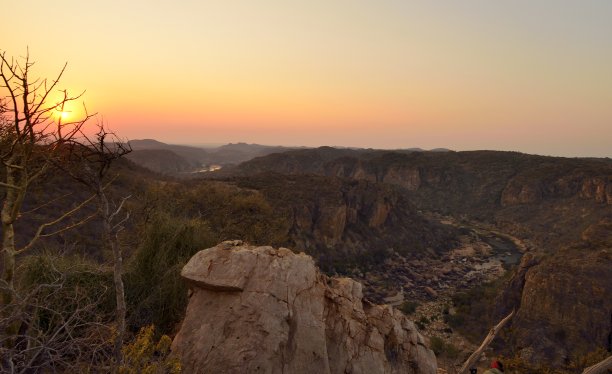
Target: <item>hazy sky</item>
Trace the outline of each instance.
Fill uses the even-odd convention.
[[[126,138],[151,138],[174,143],[214,143],[239,141],[289,145],[338,145],[383,148],[409,147],[467,149],[495,149],[568,156],[612,156],[612,0],[411,1],[405,0],[225,0],[213,1],[21,0],[3,1],[0,28],[0,49],[16,57],[29,49],[41,76],[51,76],[67,61],[69,65],[62,86],[74,92],[86,89],[85,102],[89,110],[103,114],[106,123]]]

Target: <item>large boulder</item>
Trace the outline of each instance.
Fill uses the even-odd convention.
[[[363,300],[361,284],[347,278],[331,278],[319,273],[311,257],[304,254],[296,254],[285,248],[255,247],[234,240],[199,252],[183,268],[182,275],[190,285],[190,301],[180,330],[173,342],[172,349],[180,358],[185,372],[198,373],[435,373],[437,366],[434,353],[426,347],[423,338],[412,323],[400,312],[387,305],[373,305]]]

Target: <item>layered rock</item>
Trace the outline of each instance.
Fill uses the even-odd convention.
[[[292,252],[285,248],[253,247],[237,241],[223,243],[215,247],[198,252],[183,269],[182,275],[190,285],[191,295],[185,319],[173,343],[173,349],[180,357],[185,371],[192,373],[216,372],[233,373],[435,373],[437,364],[433,352],[426,347],[423,339],[414,326],[402,313],[389,306],[373,305],[363,301],[361,284],[347,278],[330,278],[320,273],[309,256]]]
[[[608,176],[609,177],[596,177],[584,180],[581,190],[581,196],[588,199],[593,199],[599,202],[604,202],[612,206],[612,177]]]

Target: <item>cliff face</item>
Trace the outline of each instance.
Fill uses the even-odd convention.
[[[441,252],[451,247],[456,242],[457,230],[449,226],[439,224],[421,215],[409,200],[408,192],[397,187],[360,180],[349,180],[336,177],[307,175],[294,175],[282,176],[265,174],[257,176],[238,179],[238,186],[251,190],[258,190],[275,210],[287,217],[286,221],[290,223],[291,247],[311,253],[330,255],[341,253],[353,256],[391,248],[402,254],[419,253],[430,247]]]
[[[529,269],[525,275],[519,310],[512,324],[514,346],[524,360],[532,364],[545,363],[558,367],[581,355],[599,348],[609,348],[608,338],[612,332],[612,252],[608,249],[590,251],[567,250]]]
[[[595,177],[584,180],[581,186],[580,196],[589,199],[593,199],[598,202],[605,203],[612,206],[612,177],[608,176],[602,176],[598,177]]]
[[[586,175],[578,170],[574,170],[568,174],[560,176],[551,180],[545,180],[536,178],[532,179],[521,177],[515,177],[509,180],[502,192],[500,204],[503,206],[509,206],[521,204],[531,204],[538,203],[545,199],[557,199],[577,197],[587,200],[593,200],[598,203],[612,205],[612,176],[608,175]]]
[[[433,352],[425,347],[423,339],[414,326],[402,313],[388,306],[373,305],[362,301],[361,284],[346,278],[329,278],[320,273],[309,256],[271,247],[251,247],[238,241],[222,243],[216,247],[198,252],[183,269],[182,275],[190,285],[191,295],[185,318],[171,348],[181,357],[184,371],[192,373],[347,373],[435,373],[437,364]]]
[[[601,221],[608,214],[612,202],[612,164],[611,160],[555,158],[508,152],[483,151],[434,153],[430,152],[396,152],[331,150],[327,148],[281,154],[285,161],[278,155],[272,159],[261,158],[240,165],[237,172],[244,174],[272,171],[285,174],[310,173],[399,186],[409,191],[410,202],[418,209],[438,212],[454,216],[465,216],[474,220],[505,225],[505,229],[518,236],[531,239],[540,247],[552,250],[575,240],[587,226]],[[579,216],[571,212],[582,211]]]

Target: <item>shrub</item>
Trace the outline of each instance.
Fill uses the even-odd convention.
[[[115,304],[111,273],[80,258],[44,255],[26,257],[18,268],[18,277],[12,302],[7,304],[0,303],[0,331],[5,333],[0,335],[0,357],[13,365],[12,369],[16,372],[83,372],[105,366],[112,348],[112,324]]]
[[[454,329],[460,328],[464,325],[465,321],[465,318],[461,315],[453,315],[449,314],[444,316],[444,319],[447,324]]]
[[[180,277],[180,270],[184,265],[197,251],[210,247],[215,244],[214,238],[206,224],[200,220],[172,217],[164,213],[157,213],[145,229],[144,240],[139,247],[128,267],[128,271],[125,276],[129,320],[128,325],[133,332],[144,325],[152,324],[156,325],[161,333],[170,333],[183,316],[187,301],[187,288]]]
[[[151,325],[141,328],[134,340],[129,344],[123,347],[124,363],[119,369],[119,374],[177,374],[181,373],[181,366],[178,359],[170,355],[171,339],[166,335],[161,336],[157,343],[153,339],[155,327]]]
[[[404,314],[409,315],[413,314],[416,310],[419,305],[419,303],[412,301],[406,301],[401,304],[399,308]]]
[[[443,339],[440,338],[436,336],[434,336],[430,338],[430,347],[436,355],[437,356],[444,352],[446,344]]]
[[[425,329],[430,322],[430,321],[426,316],[422,316],[419,320],[415,322],[416,326],[421,330]]]
[[[457,358],[459,356],[460,350],[451,343],[446,342],[441,338],[436,336],[430,337],[430,347],[434,353],[438,356],[443,354],[447,357],[453,359]]]
[[[473,288],[466,292],[459,292],[452,296],[452,301],[456,311],[456,315],[446,315],[445,319],[448,324],[470,340],[475,343],[481,341],[486,334],[488,328],[496,322],[491,320],[491,312],[492,300],[495,300],[511,272],[506,272],[505,276],[492,282],[486,283]]]

